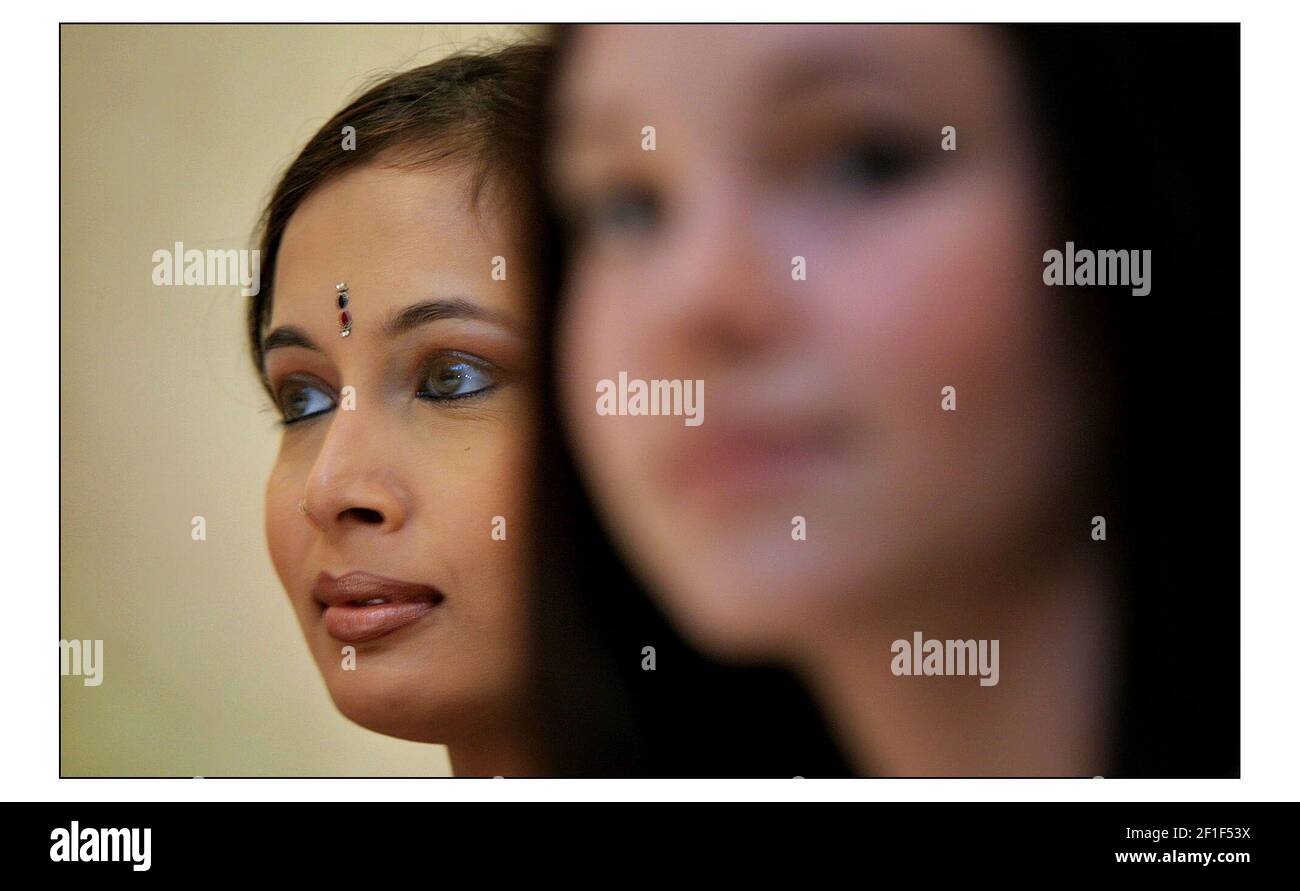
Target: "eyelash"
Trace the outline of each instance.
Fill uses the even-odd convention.
[[[282,416],[278,422],[280,427],[287,428],[308,420],[314,419],[325,412],[321,412],[292,419],[287,419]]]
[[[888,191],[906,182],[925,159],[902,139],[889,137],[874,139],[859,137],[849,137],[838,141],[818,159],[816,168],[818,175],[824,175],[831,184],[881,192]]]
[[[603,238],[614,239],[642,236],[652,232],[659,225],[664,212],[661,199],[654,189],[639,183],[616,181],[575,202],[567,216],[570,237],[579,242]],[[624,212],[630,208],[642,216],[630,224]]]
[[[338,396],[332,388],[317,379],[307,379],[290,377],[276,389],[275,409],[281,414],[277,424],[284,429],[332,412],[337,407]],[[496,379],[486,385],[468,393],[441,395],[430,392],[426,385],[438,362],[449,359],[471,366],[478,371],[498,378],[502,370],[493,364],[475,355],[454,351],[440,351],[429,358],[421,365],[419,373],[420,388],[415,391],[415,397],[438,405],[486,397],[500,386],[501,381]],[[292,418],[285,417],[285,406],[288,387],[294,384],[301,385],[304,390],[311,389],[326,394],[330,403],[330,407]]]
[[[291,376],[281,383],[275,390],[275,408],[280,413],[279,425],[286,428],[320,416],[332,410],[337,404],[337,397],[332,388],[317,379]],[[326,394],[331,404],[329,409],[324,409],[294,418],[286,418],[286,410],[287,394],[291,386],[301,387],[304,391],[309,389]]]
[[[450,360],[469,365],[493,379],[491,383],[469,393],[446,395],[436,395],[428,392],[424,389],[417,390],[416,396],[434,403],[447,403],[487,396],[501,384],[496,378],[500,376],[500,370],[496,366],[480,357],[456,351],[444,351],[434,355],[421,366],[420,379],[422,384],[427,382],[436,364],[443,360]]]

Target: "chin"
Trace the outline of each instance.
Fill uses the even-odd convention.
[[[791,604],[765,584],[744,574],[719,568],[712,571],[696,571],[664,584],[664,605],[674,622],[697,647],[714,657],[737,662],[760,661],[779,658],[789,649],[792,624],[806,618],[792,615]]]
[[[454,727],[465,720],[463,705],[459,708],[450,701],[444,691],[429,690],[408,681],[404,683],[356,683],[339,678],[329,684],[329,692],[338,711],[350,721],[368,730],[388,736],[409,741],[428,743],[446,743],[454,734]]]
[[[422,713],[408,710],[399,711],[377,708],[373,702],[358,701],[355,696],[334,697],[335,705],[343,716],[353,723],[367,730],[390,737],[407,741],[434,744],[445,744],[450,734],[441,731],[437,713],[427,711]]]
[[[850,580],[860,575],[860,567],[846,567],[832,561],[834,549],[825,544],[803,541],[758,548],[741,541],[724,556],[721,541],[710,542],[711,555],[685,554],[657,563],[666,570],[650,581],[651,588],[664,591],[663,603],[674,622],[686,632],[694,644],[714,656],[730,661],[788,661],[801,655],[808,644],[823,638],[827,629],[844,620],[847,614],[859,608],[857,588]]]
[[[466,700],[447,686],[451,681],[427,660],[415,666],[403,659],[385,660],[382,655],[363,651],[359,654],[356,670],[344,670],[335,651],[331,646],[327,662],[322,662],[318,653],[317,664],[335,707],[348,720],[366,729],[388,736],[411,741],[433,743],[445,742],[445,726],[449,717],[454,715],[454,703]]]

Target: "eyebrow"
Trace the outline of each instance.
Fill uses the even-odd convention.
[[[844,85],[882,87],[892,85],[878,65],[840,48],[832,48],[828,52],[811,57],[801,56],[791,60],[782,68],[778,66],[778,74],[763,86],[762,92],[772,101],[792,101],[814,90]]]
[[[557,154],[577,142],[610,143],[618,146],[628,139],[629,130],[623,105],[609,98],[595,99],[595,108],[591,110],[583,109],[579,103],[570,103],[557,109],[555,126]]]
[[[300,347],[316,351],[321,350],[302,329],[291,326],[281,326],[270,332],[262,342],[262,350],[263,354],[277,348],[290,347]]]
[[[486,321],[516,332],[518,327],[513,320],[504,314],[490,310],[471,301],[459,298],[455,299],[422,301],[397,311],[383,324],[382,331],[391,339],[429,322],[448,319],[465,319]],[[269,332],[262,343],[263,355],[274,349],[288,347],[298,347],[320,352],[320,348],[303,329],[295,326],[280,326]]]
[[[416,303],[396,312],[384,323],[383,330],[388,337],[395,337],[430,322],[448,319],[464,319],[485,321],[516,332],[518,327],[511,318],[502,313],[488,309],[469,300],[456,298],[445,300],[433,300]]]
[[[751,92],[765,101],[776,103],[796,101],[815,90],[844,85],[861,86],[866,85],[893,86],[876,63],[862,59],[859,54],[847,48],[836,46],[819,55],[809,57],[802,53],[778,60],[767,67],[777,69],[752,86]],[[627,105],[615,96],[603,96],[561,99],[556,110],[553,142],[555,155],[559,156],[581,144],[622,146],[627,144],[629,129],[635,117],[628,117]]]

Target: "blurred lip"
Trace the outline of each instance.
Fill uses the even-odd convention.
[[[347,643],[358,643],[382,637],[416,621],[431,611],[446,598],[442,593],[429,585],[399,580],[364,572],[352,572],[336,577],[323,571],[318,576],[310,593],[321,607],[325,628],[334,638]]]
[[[671,452],[666,471],[671,485],[688,497],[694,494],[713,500],[732,497],[743,499],[792,484],[805,484],[840,467],[846,451],[846,432],[842,426],[824,419],[809,419],[805,421],[761,422],[723,422],[706,431],[708,422],[680,439],[681,447]]]

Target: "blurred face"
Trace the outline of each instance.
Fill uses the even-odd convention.
[[[290,219],[279,254],[265,361],[266,376],[284,422],[281,448],[267,485],[266,526],[272,559],[336,705],[350,719],[381,733],[430,742],[448,741],[510,708],[522,685],[525,467],[533,421],[526,387],[530,306],[527,275],[511,230],[491,202],[471,209],[468,177],[456,170],[411,171],[372,165],[348,173],[313,192]],[[351,331],[341,337],[337,283],[347,284]],[[492,278],[494,256],[508,257],[506,280]]]
[[[706,644],[734,652],[808,651],[832,624],[920,595],[1017,542],[1049,507],[1052,484],[1070,457],[1076,408],[1051,302],[1043,298],[1041,257],[1048,239],[1034,147],[1022,113],[1009,54],[992,31],[974,27],[586,27],[577,32],[559,90],[561,130],[552,161],[557,193],[576,231],[560,335],[567,418],[606,516],[635,563],[687,628]],[[704,423],[689,427],[678,417],[598,414],[598,380],[632,379],[703,381]],[[941,148],[946,126],[956,127],[956,151]],[[943,411],[944,387],[955,387],[955,411]]]

